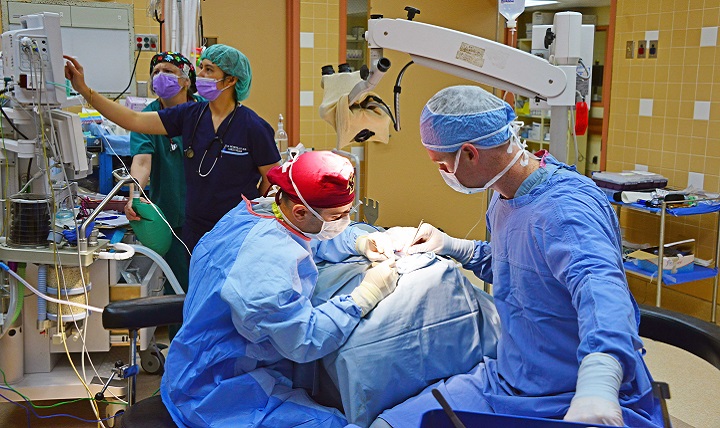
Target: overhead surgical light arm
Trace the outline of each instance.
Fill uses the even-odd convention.
[[[570,65],[554,65],[542,58],[502,44],[476,36],[450,29],[404,19],[381,19],[369,19],[366,37],[371,53],[370,75],[350,92],[349,101],[360,99],[364,93],[373,89],[386,69],[381,62],[383,48],[409,53],[415,63],[443,72],[534,99],[546,101],[553,111],[558,111],[551,123],[551,140],[550,151],[561,160],[566,160],[567,109],[576,103],[576,63],[559,58],[557,63]],[[577,19],[573,15],[570,24],[562,27],[572,36],[576,25],[579,32],[582,17],[577,13]],[[561,120],[564,112],[565,121]]]

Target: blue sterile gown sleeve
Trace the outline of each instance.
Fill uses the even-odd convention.
[[[232,210],[198,243],[191,261],[190,289],[185,302],[183,326],[174,340],[168,355],[161,387],[163,401],[178,426],[215,426],[284,427],[300,425],[310,427],[339,427],[347,423],[341,412],[315,404],[302,389],[293,388],[291,380],[292,361],[303,362],[318,359],[335,350],[344,342],[360,320],[360,308],[347,296],[339,296],[315,307],[310,302],[318,274],[308,241],[271,216],[266,202],[251,207],[249,200]],[[341,243],[327,246],[329,254],[344,248]]]
[[[663,426],[659,405],[652,393],[651,377],[641,355],[642,343],[638,335],[639,311],[627,285],[622,263],[619,227],[615,213],[604,195],[591,180],[548,157],[546,166],[556,172],[524,195],[507,200],[494,195],[487,214],[488,224],[492,234],[491,263],[494,296],[502,327],[496,359],[488,358],[467,374],[455,376],[436,385],[455,410],[490,412],[535,417],[562,418],[568,410],[576,385],[579,364],[586,355],[595,352],[608,353],[619,361],[623,370],[623,381],[619,398],[625,424],[634,427],[650,427]],[[417,427],[424,411],[440,408],[429,390],[380,415],[394,427]],[[488,265],[487,244],[479,242],[472,259],[465,267],[486,278]]]

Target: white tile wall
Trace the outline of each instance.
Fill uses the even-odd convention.
[[[312,91],[300,91],[300,106],[313,106],[314,104],[314,92]]]
[[[704,189],[704,174],[700,173],[690,172],[688,172],[688,186],[692,186],[697,189]]]
[[[300,35],[300,48],[314,48],[314,33],[312,32],[301,32]]]
[[[693,118],[696,120],[710,120],[710,102],[702,101],[696,101],[694,104],[694,114]]]
[[[701,47],[710,46],[716,46],[718,37],[718,27],[703,27],[701,31],[701,36],[700,45]]]
[[[640,99],[639,106],[639,115],[642,116],[646,116],[650,117],[654,114],[652,114],[653,108],[653,99]]]

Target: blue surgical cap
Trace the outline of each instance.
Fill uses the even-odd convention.
[[[252,78],[252,74],[250,64],[248,59],[241,51],[229,46],[220,44],[216,44],[204,49],[199,60],[207,59],[220,68],[224,73],[238,78],[235,88],[236,96],[238,102],[245,100],[249,95]]]
[[[511,138],[511,124],[516,116],[511,106],[496,96],[477,86],[453,86],[440,91],[429,100],[421,113],[420,124],[421,143],[429,150],[440,152],[456,152],[464,143],[470,143],[479,147],[490,148],[502,145]]]

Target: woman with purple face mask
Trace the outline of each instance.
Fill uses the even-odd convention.
[[[71,82],[74,89],[105,117],[123,127],[137,133],[174,136],[182,136],[182,147],[177,147],[183,155],[186,188],[185,209],[185,223],[182,230],[182,239],[191,252],[199,239],[215,225],[220,218],[242,201],[243,196],[249,199],[257,198],[270,187],[266,173],[281,160],[273,138],[274,130],[269,124],[240,102],[248,98],[252,77],[249,61],[246,56],[236,49],[225,45],[213,45],[204,50],[200,58],[200,66],[195,83],[199,94],[208,101],[185,103],[155,111],[135,112],[100,95],[87,86],[82,67],[75,58],[66,56],[65,75]],[[184,79],[177,75],[160,72],[153,78],[153,88],[161,98],[178,91],[174,96],[180,95]],[[166,144],[172,147],[169,139]]]
[[[185,219],[185,207],[186,189],[184,175],[184,161],[182,140],[180,136],[171,139],[167,136],[132,132],[130,139],[132,161],[131,174],[143,190],[150,183],[146,194],[161,210],[177,236],[182,236],[182,230]],[[150,64],[150,77],[152,90],[158,97],[145,108],[143,112],[156,112],[188,102],[205,101],[202,97],[194,95],[196,74],[193,64],[181,54],[173,52],[161,52],[152,57]],[[173,239],[170,248],[164,257],[183,289],[187,292],[189,271],[189,266],[184,247],[179,240]],[[125,214],[129,220],[138,220],[142,218],[132,209],[132,198],[125,207]],[[140,190],[130,183],[130,195],[141,194]],[[178,329],[171,325],[170,332],[170,340]],[[168,283],[164,294],[173,294],[172,289]]]

